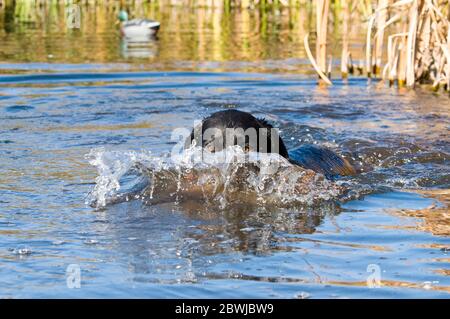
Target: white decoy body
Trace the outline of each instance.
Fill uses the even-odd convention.
[[[128,14],[124,11],[119,12],[119,20],[122,22],[121,27],[121,33],[124,37],[129,38],[140,38],[154,36],[156,35],[160,27],[160,23],[158,21],[146,19],[136,19],[128,20]]]

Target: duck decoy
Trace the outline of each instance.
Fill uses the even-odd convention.
[[[128,20],[128,15],[126,11],[123,10],[119,12],[118,18],[121,23],[121,33],[124,37],[129,38],[139,38],[155,36],[159,30],[160,24],[158,21],[146,19],[136,19]]]

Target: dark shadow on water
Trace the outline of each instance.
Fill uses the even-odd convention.
[[[135,274],[145,274],[152,277],[146,280],[158,282],[168,282],[187,279],[179,274],[183,271],[192,271],[194,276],[198,276],[210,266],[221,262],[223,258],[229,262],[235,258],[243,258],[247,255],[266,256],[282,251],[289,251],[293,249],[285,245],[285,238],[292,237],[295,242],[295,236],[306,234],[313,234],[327,216],[339,214],[340,210],[339,205],[331,204],[313,209],[292,208],[284,209],[239,205],[230,206],[224,209],[215,209],[199,202],[189,202],[151,206],[144,205],[139,200],[108,206],[103,213],[108,227],[115,251],[121,255],[121,259],[129,262]]]

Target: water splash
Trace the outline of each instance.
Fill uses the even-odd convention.
[[[292,164],[287,160],[277,154],[268,154],[253,152],[245,152],[238,146],[232,146],[221,152],[211,153],[195,146],[176,154],[166,154],[159,157],[147,151],[138,152],[132,151],[127,152],[107,151],[102,148],[92,150],[87,156],[89,163],[97,168],[99,174],[94,188],[87,198],[87,204],[98,208],[113,203],[137,199],[141,199],[147,204],[154,204],[162,202],[176,202],[194,200],[199,200],[222,207],[235,203],[284,206],[293,204],[312,205],[325,201],[335,200],[344,192],[344,188],[326,179],[321,175]]]

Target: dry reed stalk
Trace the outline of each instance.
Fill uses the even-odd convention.
[[[416,64],[416,80],[420,81],[427,76],[426,70],[428,70],[432,62],[430,55],[424,54],[426,48],[430,42],[431,36],[431,18],[428,14],[425,18],[420,20],[419,25],[419,30],[418,32],[421,36],[417,38]]]
[[[385,74],[389,72],[389,85],[393,85],[398,78],[398,73],[399,61],[401,53],[401,48],[399,43],[398,45],[398,40],[403,38],[407,36],[407,33],[396,33],[398,34],[393,34],[388,37],[388,61],[385,68],[383,72],[383,79],[385,78]]]
[[[356,68],[358,70],[359,74],[359,75],[363,75],[364,71],[364,64],[363,60],[359,60],[359,63]]]
[[[398,85],[412,87],[417,83],[423,84],[432,83],[435,88],[442,86],[450,91],[450,5],[448,0],[379,0],[377,7],[372,14],[371,1],[366,0],[351,4],[351,0],[341,0],[343,11],[343,44],[341,56],[341,72],[344,79],[354,66],[348,51],[349,18],[353,9],[360,9],[367,18],[367,31],[365,51],[365,63],[360,60],[360,65],[354,67],[362,74],[364,67],[368,77],[379,73],[382,63],[384,39],[388,38],[387,53],[387,62],[383,69],[382,75],[383,79],[388,79],[392,85],[396,80]],[[320,77],[327,83],[332,83],[326,76],[326,50],[327,18],[330,0],[316,0],[316,23],[317,31],[316,54],[317,64],[309,49],[307,35],[305,39],[305,47],[309,58]],[[396,29],[402,32],[390,35],[387,31],[391,25],[397,25]],[[377,30],[372,39],[374,24]]]
[[[368,77],[370,78],[371,76],[372,62],[371,64],[372,55],[371,40],[372,30],[375,19],[375,15],[371,15],[373,16],[369,17],[368,24],[366,40],[366,72]]]
[[[392,35],[388,37],[387,54],[387,63],[383,71],[382,78],[386,80],[386,74],[389,73],[389,79],[390,85],[392,85],[394,80],[395,80],[395,74],[393,74],[393,70],[396,70],[395,66],[394,68],[396,53],[396,36],[398,35]]]
[[[377,32],[375,45],[374,64],[373,71],[374,75],[378,74],[381,68],[381,63],[383,51],[384,32],[384,28],[387,26],[386,22],[388,14],[388,10],[387,9],[389,4],[389,0],[378,0],[378,8],[380,8],[376,18]]]
[[[333,60],[332,55],[329,55],[329,62],[328,66],[327,73],[328,78],[331,78],[332,66],[332,64]]]
[[[443,50],[445,54],[447,62],[446,64],[447,86],[447,90],[449,90],[450,92],[450,23],[449,21],[449,26],[447,34],[447,46],[443,45]],[[450,14],[450,9],[449,11],[449,16]]]
[[[419,7],[418,0],[414,0],[412,5],[409,11],[409,26],[407,39],[406,56],[406,85],[409,87],[413,87],[415,83],[415,58],[416,44],[415,46],[416,41],[417,27],[418,21]]]
[[[372,5],[370,0],[358,0],[360,1],[356,1],[358,5],[357,7],[360,11],[363,17],[363,19],[367,19],[372,13]]]
[[[351,53],[348,53],[348,68],[349,74],[354,74],[355,66],[354,66],[352,57]]]
[[[406,83],[407,87],[412,87],[417,83],[432,83],[435,88],[442,86],[450,89],[450,28],[449,5],[448,1],[428,0],[403,0],[394,2],[389,8],[398,12],[386,23],[384,30],[388,25],[398,21],[399,16],[405,17],[399,23],[404,33],[395,35],[395,37],[401,37],[398,49],[394,42],[398,39],[389,35],[388,48],[388,61],[387,65],[383,71],[383,79],[388,74],[391,82],[396,76],[400,87]],[[395,63],[398,58],[398,65]]]
[[[321,71],[324,72],[326,71],[326,54],[327,34],[328,16],[329,10],[330,0],[318,0],[316,3],[317,7],[316,12],[316,31],[317,35],[316,42],[316,57],[318,66]]]
[[[407,57],[407,35],[403,37],[402,37],[399,44],[399,54],[398,75],[398,85],[399,87],[403,87],[406,82]],[[403,32],[407,34],[406,29],[407,31],[407,24],[406,22],[402,24]]]
[[[404,33],[398,33],[400,34],[395,34],[388,37],[388,64],[387,62],[389,73],[389,85],[393,85],[398,78],[398,72],[397,74],[400,52],[398,43],[398,39],[403,37],[407,35]]]
[[[332,83],[330,79],[324,74],[317,64],[313,56],[309,47],[309,43],[308,38],[309,38],[309,34],[306,34],[304,41],[305,50],[310,61],[312,65],[320,77],[326,84],[331,85],[332,85]]]
[[[374,75],[378,74],[381,67],[381,62],[382,52],[384,37],[384,31],[387,26],[394,22],[397,17],[395,16],[386,23],[387,15],[387,11],[389,7],[389,0],[380,0],[376,9],[374,13],[369,16],[368,21],[368,26],[366,40],[366,68],[367,76],[370,78],[373,71]],[[377,27],[377,31],[374,37],[375,43],[375,51],[372,57],[372,47],[371,43],[372,29],[376,21]]]
[[[348,38],[349,30],[350,10],[351,4],[349,4],[350,0],[342,0],[343,19],[342,34],[342,43],[341,66],[341,72],[342,78],[347,78],[349,71],[348,64],[349,66],[349,53],[348,49],[349,43],[349,36]]]
[[[250,0],[241,0],[241,7],[245,9],[249,8],[250,6]]]
[[[400,52],[396,51],[398,53],[394,54],[393,60],[391,64],[392,67],[389,76],[389,82],[390,86],[394,85],[395,82],[398,78],[397,72],[399,57],[399,53]]]

